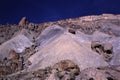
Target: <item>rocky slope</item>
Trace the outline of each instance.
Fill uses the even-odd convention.
[[[96,15],[81,17],[73,19],[68,19],[54,22],[50,22],[39,24],[29,23],[25,17],[22,18],[18,25],[9,25],[11,24],[4,25],[0,25],[0,80],[120,80],[120,52],[119,54],[120,48],[120,15],[107,14],[103,14],[101,15]]]

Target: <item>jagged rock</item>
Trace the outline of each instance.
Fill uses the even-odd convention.
[[[20,26],[25,26],[27,24],[27,20],[26,17],[24,17],[20,20],[19,25]]]

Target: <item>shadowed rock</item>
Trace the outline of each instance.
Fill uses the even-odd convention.
[[[48,66],[54,66],[52,65],[62,60],[64,60],[68,59],[74,61],[80,68],[82,70],[89,67],[105,66],[109,65],[100,57],[100,55],[92,51],[90,47],[90,43],[82,43],[78,41],[77,42],[77,37],[74,35],[70,33],[66,32],[62,33],[59,37],[55,38],[52,38],[52,41],[50,41],[46,39],[48,43],[47,44],[42,46],[38,49],[39,51],[33,55],[28,59],[32,64],[33,65],[30,65],[28,70],[35,70],[40,68],[44,68]],[[52,29],[51,31],[53,31]]]

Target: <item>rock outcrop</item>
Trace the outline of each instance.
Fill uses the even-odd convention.
[[[69,19],[53,22],[49,22],[40,24],[28,23],[28,22],[25,17],[22,18],[18,25],[9,25],[11,24],[4,25],[0,25],[0,80],[120,80],[120,32],[120,15],[107,14],[104,14],[100,15],[94,15],[76,18],[74,19]]]
[[[81,70],[82,70],[89,67],[108,66],[107,62],[104,61],[103,58],[100,57],[99,54],[96,53],[91,50],[91,47],[89,47],[90,43],[89,42],[87,43],[83,43],[79,41],[75,40],[78,38],[76,36],[72,34],[67,32],[68,31],[64,31],[62,34],[60,33],[55,34],[58,35],[56,34],[61,34],[60,36],[57,36],[57,38],[52,37],[49,41],[49,39],[46,39],[47,43],[47,45],[41,45],[39,49],[39,46],[37,50],[39,50],[38,52],[31,56],[28,60],[32,63],[29,67],[29,70],[39,69],[40,68],[44,68],[48,66],[54,66],[52,65],[60,61],[66,59],[64,60],[68,59],[73,61],[77,63]],[[55,32],[53,28],[51,31]],[[53,36],[48,34],[50,38],[50,36]]]
[[[82,71],[82,70],[79,76],[77,76],[76,80],[119,80],[120,77],[119,76],[120,72],[116,70],[115,70],[115,68],[109,68],[109,67],[106,67],[106,68],[88,68]],[[114,70],[113,70],[114,69]]]
[[[92,41],[91,46],[92,50],[93,50],[103,56],[104,60],[109,62],[112,58],[113,56],[113,48],[112,44],[108,43],[102,43],[98,41]]]
[[[27,24],[27,20],[26,17],[24,17],[20,20],[19,25],[20,26],[25,26]]]
[[[11,49],[16,51],[18,53],[22,53],[25,49],[26,48],[32,46],[33,44],[26,36],[22,35],[19,35],[7,41],[1,45],[0,46],[0,53],[1,51],[0,56],[0,60],[5,59],[3,58],[8,57],[9,53],[9,52]]]

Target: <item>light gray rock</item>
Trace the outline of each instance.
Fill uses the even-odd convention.
[[[34,37],[37,35],[35,33],[26,29],[23,29],[19,31],[14,34],[13,37],[20,35],[23,35],[27,37],[30,41],[34,41]]]
[[[62,60],[64,60],[68,59],[74,61],[80,68],[82,70],[89,67],[90,67],[107,66],[108,64],[108,63],[104,61],[100,55],[96,53],[91,50],[90,42],[83,43],[76,40],[76,36],[70,33],[66,32],[65,32],[58,37],[54,39],[53,40],[53,41],[49,43],[45,46],[39,49],[39,51],[33,55],[28,59],[32,64],[31,66],[30,64],[28,71],[31,70],[36,70],[40,68],[44,68],[48,66],[54,66],[52,65]]]
[[[47,28],[37,37],[36,42],[37,45],[44,45],[48,43],[48,42],[52,42],[53,39],[54,41],[54,39],[59,37],[60,35],[64,33],[65,29],[57,25],[52,25],[54,26],[50,26]]]
[[[119,72],[114,70],[108,69],[110,68],[103,69],[89,68],[86,69],[82,71],[81,72],[79,76],[77,76],[75,80],[119,80],[120,78],[119,76]]]
[[[109,22],[100,22],[100,24],[99,24],[101,27],[101,31],[103,31],[103,32],[111,34],[111,35],[120,36],[120,32],[119,34],[120,30],[120,27],[117,25],[113,24]]]
[[[103,43],[108,43],[112,44],[113,48],[113,58],[110,62],[110,65],[120,65],[120,52],[119,54],[120,48],[120,37],[116,37],[100,32],[96,31],[98,32],[94,32],[93,35],[88,35],[81,32],[77,32],[76,36],[77,36],[76,40],[83,43],[94,41],[99,41]]]
[[[0,46],[0,60],[5,59],[3,58],[8,57],[9,53],[9,52],[11,49],[17,52],[17,53],[21,53],[26,47],[29,47],[33,45],[33,44],[26,36],[22,35],[19,35],[9,40],[1,45]]]

